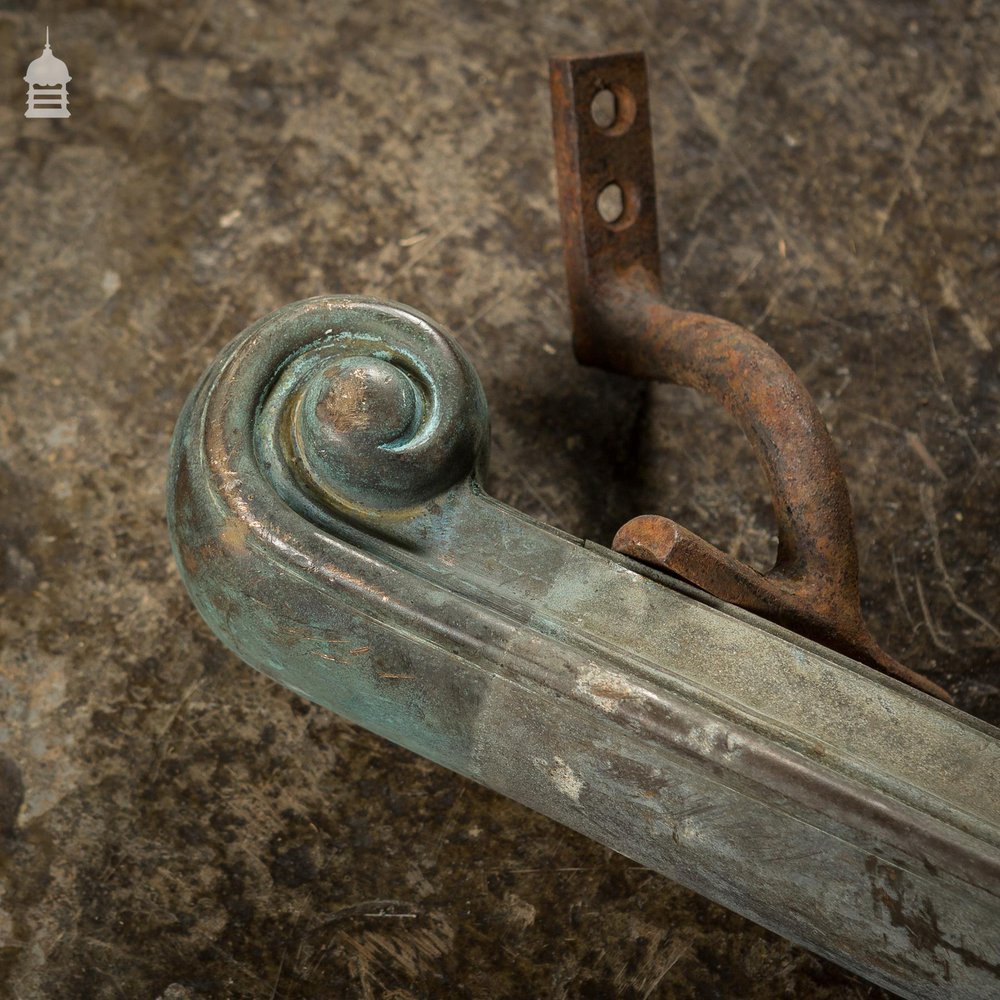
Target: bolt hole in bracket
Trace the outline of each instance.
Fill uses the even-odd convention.
[[[664,519],[639,519],[618,532],[616,552],[542,524],[485,494],[489,413],[477,373],[447,330],[407,306],[363,297],[330,294],[283,306],[237,335],[198,381],[179,418],[171,447],[167,518],[180,577],[207,624],[242,659],[295,692],[394,742],[494,789],[908,997],[1000,996],[1000,733],[924,692],[856,662],[862,626],[832,628],[824,607],[846,591],[856,603],[856,566],[845,487],[820,417],[792,373],[759,340],[719,320],[670,311],[660,300],[648,108],[641,55],[553,63],[557,145],[576,353],[584,363],[695,386],[725,402],[751,436],[784,513],[778,568],[762,578]],[[597,200],[610,183],[622,200],[602,215]],[[782,626],[790,623],[830,643],[825,647]]]
[[[779,537],[777,560],[770,572],[760,573],[666,517],[646,514],[624,524],[613,541],[615,550],[676,575],[715,596],[770,619],[942,699],[951,700],[943,688],[889,656],[870,634],[861,614],[857,551],[847,486],[829,432],[806,389],[778,354],[754,334],[722,319],[671,309],[661,298],[654,169],[645,60],[642,52],[552,59],[550,77],[558,184],[576,357],[582,363],[641,378],[661,380],[695,388],[722,403],[745,432],[766,475],[771,490]]]

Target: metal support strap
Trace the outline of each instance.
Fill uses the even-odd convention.
[[[939,685],[895,660],[879,646],[862,619],[856,545],[849,494],[833,442],[808,391],[777,353],[753,333],[719,318],[671,309],[661,298],[653,161],[645,62],[641,53],[553,59],[550,74],[557,172],[575,351],[580,362],[641,378],[669,381],[698,389],[724,405],[746,434],[768,479],[778,528],[778,552],[774,567],[763,575],[666,517],[646,514],[625,524],[614,539],[614,549],[675,574],[714,595],[770,619],[945,700],[951,699]],[[618,193],[620,208],[610,217],[601,212],[600,198],[609,191]],[[594,112],[601,95],[614,107],[603,121]]]

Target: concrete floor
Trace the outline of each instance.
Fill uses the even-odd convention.
[[[768,499],[745,442],[714,406],[673,387],[648,389],[574,365],[570,348],[551,151],[546,59],[551,52],[642,47],[650,60],[665,285],[672,300],[747,324],[782,351],[813,393],[841,450],[855,502],[868,621],[889,651],[950,687],[963,709],[1000,722],[998,531],[1000,89],[998,7],[982,2],[931,5],[853,0],[605,3],[400,0],[169,5],[139,2],[13,4],[0,9],[0,712],[0,995],[16,998],[665,998],[882,997],[886,994],[589,841],[315,708],[243,666],[217,643],[192,609],[172,564],[163,515],[166,446],[183,399],[215,352],[250,321],[286,302],[331,290],[401,299],[451,327],[479,370],[492,407],[492,493],[534,516],[603,543],[633,513],[662,511],[762,567],[774,548]],[[71,120],[25,121],[23,70],[40,51],[46,24],[71,73]]]

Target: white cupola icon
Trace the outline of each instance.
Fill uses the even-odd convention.
[[[29,64],[24,80],[28,83],[26,118],[69,118],[67,85],[71,78],[66,64],[53,55],[49,41],[49,33],[46,27],[46,42],[42,55]]]

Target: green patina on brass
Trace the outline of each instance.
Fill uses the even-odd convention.
[[[1000,994],[1000,733],[959,711],[616,554],[538,523],[484,494],[481,484],[488,446],[487,406],[476,374],[454,343],[436,324],[403,306],[359,298],[323,297],[287,306],[241,333],[203,377],[180,416],[172,450],[168,516],[177,560],[190,594],[214,632],[243,659],[294,690],[401,745],[502,792],[906,996],[982,997]]]

